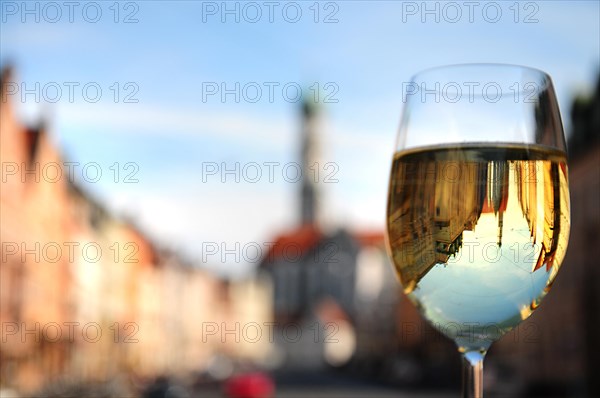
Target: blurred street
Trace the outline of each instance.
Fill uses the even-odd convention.
[[[328,371],[316,373],[311,371],[296,372],[279,372],[274,374],[276,385],[275,397],[280,398],[364,398],[368,397],[377,398],[438,398],[455,397],[459,391],[437,392],[424,392],[384,386],[380,384],[369,382],[354,378],[348,374],[334,371]],[[194,396],[210,398],[222,398],[223,396],[219,388],[199,388]]]

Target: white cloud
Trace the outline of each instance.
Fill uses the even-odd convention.
[[[123,132],[127,134],[138,134],[154,136],[172,137],[173,135],[186,136],[210,135],[226,139],[233,139],[269,145],[281,148],[288,144],[293,136],[293,124],[282,118],[270,115],[268,119],[259,116],[235,112],[202,111],[197,109],[172,109],[162,106],[151,106],[143,104],[116,104],[106,105],[98,103],[94,104],[61,104],[57,112],[60,116],[61,124],[83,128],[91,126],[108,130]]]
[[[177,249],[202,262],[203,246],[209,244],[224,245],[228,250],[236,248],[236,243],[241,248],[250,243],[256,242],[266,250],[265,242],[270,242],[278,231],[283,231],[291,227],[296,220],[294,191],[274,185],[261,189],[251,184],[213,184],[209,187],[200,185],[191,187],[180,180],[161,187],[151,187],[147,186],[127,195],[112,194],[109,199],[110,208],[120,213],[128,214],[151,236],[170,247]],[[235,275],[253,268],[257,264],[238,250],[238,258],[233,254],[227,255],[224,262],[220,252],[206,258],[206,265],[224,274]]]

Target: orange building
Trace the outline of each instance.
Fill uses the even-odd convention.
[[[228,284],[206,271],[182,261],[178,255],[160,249],[138,228],[130,222],[117,219],[69,178],[62,158],[45,128],[27,129],[18,122],[12,104],[4,94],[6,85],[13,77],[8,69],[2,73],[2,101],[0,111],[0,152],[2,168],[0,199],[0,321],[2,328],[0,359],[0,388],[9,388],[25,395],[36,394],[51,388],[97,385],[116,380],[121,389],[109,395],[130,395],[133,383],[128,378],[147,379],[161,375],[185,376],[206,369],[215,355],[224,354],[234,359],[260,362],[268,352],[268,340],[257,341],[223,339],[223,333],[215,333],[210,339],[205,336],[207,323],[228,326],[252,322],[262,325],[271,319],[269,286],[260,280],[247,280]]]
[[[9,379],[30,389],[38,388],[47,379],[58,377],[65,369],[69,352],[69,341],[58,327],[71,320],[70,313],[73,304],[67,292],[71,279],[68,257],[63,253],[71,228],[67,190],[65,179],[56,177],[61,173],[61,156],[52,144],[44,125],[31,129],[25,128],[16,122],[12,103],[3,100],[0,111],[2,182],[0,200],[2,255],[0,270],[2,288],[0,293],[2,332],[2,380]],[[5,92],[5,84],[11,77],[9,70],[3,72],[1,92]],[[19,366],[9,366],[15,363]]]

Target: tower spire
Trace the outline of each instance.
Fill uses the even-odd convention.
[[[320,167],[319,159],[320,157],[319,132],[319,110],[316,103],[309,98],[303,98],[302,106],[301,156],[302,176],[302,182],[300,204],[301,225],[319,225],[320,211],[319,207],[320,201],[320,192],[318,182]]]

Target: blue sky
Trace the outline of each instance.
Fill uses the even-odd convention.
[[[85,186],[119,214],[130,214],[154,237],[199,258],[203,242],[233,243],[267,242],[297,221],[297,184],[287,182],[280,176],[271,183],[265,177],[259,182],[222,183],[217,175],[202,182],[202,164],[208,162],[235,164],[298,161],[298,104],[287,101],[279,89],[287,83],[299,84],[307,94],[310,86],[316,84],[338,102],[324,104],[322,163],[335,162],[337,183],[323,184],[325,208],[332,223],[358,229],[383,229],[389,165],[402,108],[402,85],[418,70],[439,65],[470,62],[496,62],[528,65],[546,71],[553,77],[566,127],[572,95],[590,89],[600,68],[600,2],[590,1],[477,2],[471,21],[463,2],[427,2],[429,9],[438,9],[439,23],[435,14],[423,14],[422,2],[363,1],[317,2],[276,2],[271,23],[265,2],[226,2],[228,8],[240,7],[239,23],[229,14],[222,23],[223,2],[177,1],[120,2],[116,24],[114,2],[79,2],[70,23],[67,9],[59,3],[61,18],[44,3],[26,2],[29,8],[39,7],[39,23],[33,14],[22,15],[22,2],[0,1],[2,13],[0,60],[15,64],[19,79],[32,88],[35,84],[79,82],[72,103],[64,92],[60,100],[50,104],[15,96],[23,120],[33,120],[43,114],[50,119],[52,134],[71,161],[99,163],[106,178]],[[253,81],[264,88],[259,102],[234,101],[231,94],[223,103],[217,94],[203,99],[203,83],[234,85],[237,81],[241,87]],[[209,266],[229,275],[252,269],[252,264],[214,258]],[[123,170],[124,163],[135,162],[137,183],[114,182],[109,167],[118,161],[123,176],[134,169]],[[96,104],[86,101],[79,88],[91,82],[102,88],[102,96]],[[123,96],[137,88],[136,103],[123,103]],[[271,103],[264,82],[278,83]],[[119,102],[114,102],[115,82],[119,82]],[[251,23],[257,8],[263,13],[257,22]],[[97,8],[103,11],[97,23],[92,23]],[[122,23],[127,14],[138,20],[134,23]],[[303,14],[292,24],[297,8]],[[327,15],[334,23],[323,23]]]

